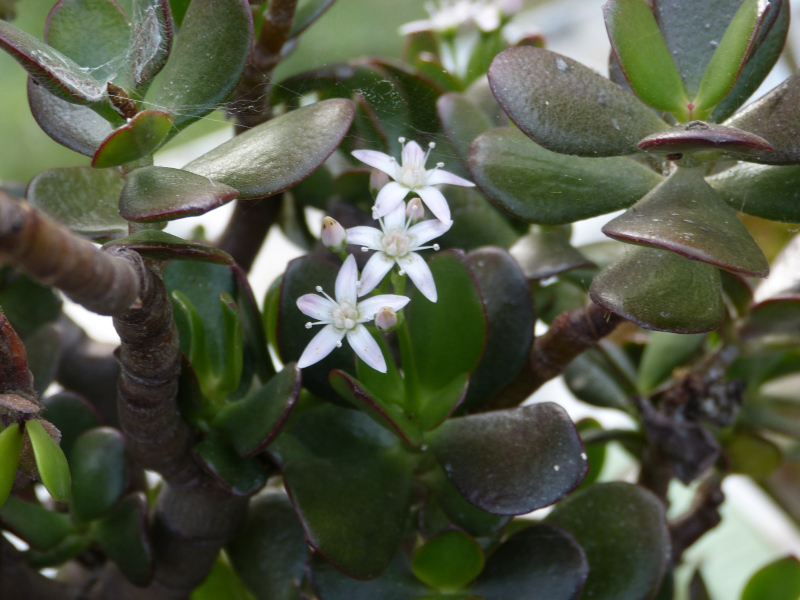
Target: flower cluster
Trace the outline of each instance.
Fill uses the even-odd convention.
[[[378,345],[363,324],[374,319],[379,329],[387,331],[397,323],[396,313],[410,301],[403,295],[383,294],[357,301],[377,288],[396,264],[400,275],[407,275],[423,295],[433,303],[438,297],[432,273],[418,251],[431,248],[438,251],[438,244],[425,245],[449,230],[452,225],[449,207],[445,198],[435,185],[448,184],[472,187],[474,184],[454,174],[441,170],[444,165],[439,162],[434,169],[426,170],[425,165],[435,144],[431,143],[426,153],[416,142],[399,138],[403,149],[400,163],[390,156],[380,152],[365,150],[354,151],[352,156],[392,177],[378,192],[372,214],[381,229],[365,226],[354,227],[345,231],[338,222],[328,216],[323,220],[322,241],[331,251],[342,252],[348,243],[359,246],[362,252],[375,251],[368,261],[359,279],[355,258],[351,255],[347,256],[336,280],[333,299],[318,286],[316,294],[305,294],[297,300],[297,306],[303,313],[318,321],[305,326],[324,325],[323,329],[311,340],[297,363],[300,368],[308,367],[323,359],[346,338],[356,354],[368,365],[381,372],[386,372],[386,363]],[[436,218],[423,221],[423,202]],[[406,204],[404,200],[411,191],[418,195]]]
[[[449,32],[474,23],[482,31],[487,32],[497,30],[501,25],[503,19],[519,11],[522,5],[522,0],[440,0],[437,5],[432,2],[426,3],[425,7],[430,16],[428,20],[421,20],[408,23],[400,28],[400,33],[404,35],[425,31]]]

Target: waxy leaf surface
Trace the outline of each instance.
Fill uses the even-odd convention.
[[[240,456],[232,445],[226,439],[216,436],[210,436],[194,446],[193,453],[204,469],[214,477],[227,492],[235,496],[249,496],[256,492],[263,487],[267,479],[267,471],[264,465],[255,458],[244,458]]]
[[[100,426],[102,422],[101,418],[94,406],[81,396],[68,391],[62,391],[47,398],[44,403],[45,412],[44,414],[49,421],[61,431],[61,448],[69,461],[73,446],[79,436],[87,430]]]
[[[23,443],[24,436],[22,431],[16,423],[10,423],[7,427],[0,432],[0,508],[4,505],[10,494],[17,472],[17,468]],[[0,519],[2,519],[2,512],[0,512]]]
[[[570,244],[568,238],[560,232],[550,227],[531,226],[528,233],[519,239],[509,251],[522,270],[526,278],[530,280],[542,280],[572,269],[593,267],[594,263],[589,260]]]
[[[224,251],[205,244],[190,242],[162,231],[151,229],[146,229],[126,237],[107,242],[103,247],[122,246],[133,250],[147,258],[160,261],[169,260],[199,261],[223,265],[234,265],[234,259]]]
[[[129,50],[129,56],[130,68],[133,74],[133,83],[136,88],[147,85],[153,77],[159,73],[164,66],[171,51],[173,38],[173,21],[168,0],[133,0],[133,28]]]
[[[119,200],[119,208],[121,216],[130,221],[140,222],[173,220],[203,214],[228,202],[238,195],[237,190],[212,180],[181,169],[151,166],[135,170],[128,175]]]
[[[665,181],[623,214],[606,224],[602,230],[606,235],[625,242],[660,247],[677,253],[690,259],[707,263],[731,271],[755,277],[766,277],[769,272],[769,264],[755,241],[733,211],[705,181],[699,169],[679,168]]]
[[[121,127],[116,130],[103,141],[93,156],[92,166],[96,168],[112,167],[122,165],[150,155],[164,143],[173,126],[172,116],[160,111],[149,110],[140,112]]]
[[[677,115],[685,114],[687,101],[680,77],[666,44],[648,4],[641,0],[609,0],[603,7],[606,26],[616,58],[634,92],[648,105],[659,110],[671,112]]]
[[[450,419],[430,434],[430,446],[454,486],[473,505],[492,514],[514,515],[521,514],[547,506],[563,498],[579,484],[588,471],[583,446],[571,420],[560,406],[552,403],[541,403],[504,411],[497,411]]]
[[[178,131],[216,109],[221,104],[226,101],[241,77],[251,49],[253,34],[252,15],[248,3],[243,0],[193,0],[185,16],[162,74],[161,85],[152,99],[153,104],[166,110],[174,119],[174,126]]]
[[[26,501],[16,496],[11,496],[0,509],[0,521],[4,527],[19,537],[39,551],[47,551],[53,549],[75,530],[68,514],[46,509],[41,505]]]
[[[655,115],[652,110],[615,84],[574,60],[543,49],[531,47],[519,47],[506,50],[495,58],[489,71],[489,80],[493,93],[504,110],[519,128],[540,145],[554,152],[584,156],[613,156],[637,153],[636,145],[643,137],[667,128],[667,124]]]
[[[71,511],[80,521],[89,521],[103,516],[116,504],[129,484],[130,468],[122,434],[116,429],[104,427],[87,431],[76,440],[70,456],[70,462],[72,474],[72,496],[70,500]]]
[[[626,411],[629,407],[629,399],[636,391],[633,382],[635,371],[626,355],[610,344],[601,344],[596,347],[588,349],[573,360],[564,371],[564,381],[568,388],[578,399],[595,406],[615,408]]]
[[[601,158],[588,159],[551,152],[531,141],[514,127],[494,129],[479,136],[470,148],[469,168],[472,179],[484,194],[502,209],[514,216],[528,222],[554,225],[574,222],[628,207],[662,181],[662,177],[643,165],[625,157]]]
[[[747,583],[740,600],[790,600],[800,595],[800,562],[795,556],[789,556],[772,562],[758,570]]]
[[[725,125],[719,125],[697,121],[692,121],[646,137],[639,142],[638,147],[644,151],[659,154],[675,154],[717,150],[748,155],[769,153],[773,151],[773,147],[764,139],[750,132]]]
[[[672,252],[650,247],[630,247],[627,253],[598,274],[594,279],[589,291],[592,300],[599,305],[645,328],[678,333],[699,333],[709,331],[719,326],[724,318],[725,311],[718,268],[705,263],[688,260]]]
[[[379,577],[371,581],[359,581],[348,577],[337,570],[316,554],[312,557],[309,567],[309,574],[312,586],[321,600],[374,600],[378,598],[382,600],[409,600],[429,597],[425,594],[433,594],[431,590],[414,576],[407,557],[403,552],[398,552],[388,569]]]
[[[36,461],[36,465],[42,482],[52,497],[59,502],[65,502],[69,499],[71,491],[71,479],[69,466],[62,450],[46,431],[39,420],[26,421],[25,429],[30,439]]]
[[[119,214],[117,206],[120,193],[125,182],[116,170],[110,169],[99,170],[88,167],[74,167],[42,171],[32,179],[28,188],[28,200],[37,209],[76,232],[92,239],[108,239],[127,234],[127,223]]]
[[[114,561],[124,576],[135,585],[144,586],[151,580],[153,572],[153,555],[147,531],[147,502],[142,492],[137,492],[124,498],[111,513],[93,524],[92,531],[95,538],[110,559]]]
[[[412,570],[418,579],[426,583],[435,589],[444,592],[454,592],[461,589],[481,573],[484,565],[484,556],[482,548],[475,540],[465,533],[457,529],[449,529],[430,539],[416,551],[412,561]]]
[[[642,393],[649,393],[670,375],[675,368],[681,366],[695,354],[707,337],[703,334],[685,335],[663,332],[652,332],[649,336],[640,362],[637,382],[637,386]]]
[[[767,219],[791,223],[800,222],[800,166],[781,167],[741,163],[720,173],[707,178],[707,183],[734,209],[752,215]]]
[[[339,145],[350,126],[354,113],[354,105],[348,100],[333,99],[314,104],[277,117],[236,137],[186,165],[186,170],[230,186],[239,191],[241,199],[258,198],[275,194],[288,188],[308,176],[325,161]]]
[[[571,535],[559,527],[546,523],[538,523],[516,533],[505,540],[489,558],[483,571],[471,589],[486,600],[529,600],[532,590],[547,600],[576,600],[580,597],[589,568],[584,551]]]
[[[575,538],[585,552],[590,567],[582,597],[600,600],[647,600],[655,595],[668,564],[670,552],[670,539],[662,503],[653,495],[640,487],[625,483],[615,482],[604,484],[596,484],[572,496],[560,504],[546,518],[547,522],[563,527]]]

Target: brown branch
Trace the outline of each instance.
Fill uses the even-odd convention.
[[[517,406],[545,383],[561,374],[576,357],[612,332],[625,319],[592,303],[584,307],[564,312],[555,319],[545,334],[535,339],[532,346],[528,362],[523,369],[509,385],[477,408],[481,411],[496,410]]]
[[[716,476],[712,476],[698,487],[693,503],[690,509],[671,523],[669,527],[672,540],[672,556],[673,564],[678,565],[684,552],[706,533],[718,525],[721,521],[719,510],[720,505],[724,502],[725,496],[721,489],[721,480]]]
[[[90,310],[102,315],[120,314],[137,301],[139,294],[139,282],[135,264],[141,260],[137,255],[122,248],[114,248],[106,252],[98,250],[94,245],[35,211],[28,204],[17,201],[0,190],[0,262],[15,265],[43,284],[57,287],[73,300]]]

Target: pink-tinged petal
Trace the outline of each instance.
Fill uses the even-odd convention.
[[[438,296],[435,284],[431,270],[419,254],[412,252],[398,260],[398,265],[404,270],[420,292],[431,302],[437,302]]]
[[[406,143],[402,152],[402,163],[404,167],[414,163],[424,166],[425,153],[416,141],[411,141]]]
[[[297,307],[306,315],[321,321],[328,321],[331,317],[331,311],[337,306],[333,302],[323,297],[316,294],[306,294],[297,299]]]
[[[333,325],[329,324],[324,327],[321,331],[314,336],[305,349],[298,362],[298,368],[302,369],[318,362],[330,354],[344,336],[346,331],[338,329]]]
[[[384,221],[385,229],[387,232],[393,229],[404,227],[406,218],[406,207],[404,202],[401,202],[390,212],[384,217]]]
[[[386,373],[387,369],[386,363],[379,346],[368,331],[363,325],[357,325],[354,329],[347,331],[347,337],[348,341],[356,354],[369,366],[382,373]]]
[[[410,300],[408,297],[394,294],[385,294],[368,298],[359,302],[359,312],[363,315],[367,315],[372,319],[375,315],[382,307],[389,307],[396,311],[407,305]]]
[[[354,150],[351,154],[357,159],[372,167],[382,171],[393,177],[397,174],[397,164],[395,160],[387,154],[371,150]]]
[[[391,182],[380,190],[376,199],[374,218],[383,217],[390,213],[405,197],[408,193],[409,189],[396,182]]]
[[[443,222],[447,223],[451,223],[451,215],[448,203],[442,193],[434,187],[429,186],[415,190],[426,205],[436,218]]]
[[[368,261],[363,270],[358,290],[358,295],[362,296],[370,292],[379,285],[387,273],[391,270],[396,262],[381,252],[376,252]]]
[[[349,255],[343,264],[337,276],[335,284],[335,297],[338,304],[348,303],[355,308],[357,301],[358,271],[355,259],[353,255]]]
[[[348,244],[352,244],[376,250],[383,248],[380,243],[383,232],[376,228],[365,226],[357,226],[346,230]]]
[[[428,172],[426,179],[428,185],[448,184],[466,187],[475,187],[475,184],[467,180],[452,173],[438,169],[433,169]]]
[[[452,221],[446,223],[435,219],[419,222],[408,229],[408,234],[414,237],[415,244],[417,247],[425,244],[429,241],[444,234],[452,227]]]

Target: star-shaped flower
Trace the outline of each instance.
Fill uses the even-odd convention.
[[[401,201],[392,211],[380,221],[381,230],[363,225],[346,230],[348,243],[362,246],[362,250],[372,249],[376,251],[367,263],[363,271],[358,293],[362,295],[368,293],[378,286],[385,276],[395,264],[408,275],[422,294],[433,302],[437,302],[437,293],[432,273],[424,260],[416,251],[429,248],[438,249],[438,245],[423,246],[429,241],[443,234],[451,228],[452,220],[446,223],[439,220],[426,220],[411,226],[411,217],[407,218],[405,202]]]
[[[363,324],[374,319],[377,312],[385,306],[398,311],[410,301],[408,297],[396,295],[379,295],[357,302],[358,272],[355,259],[351,254],[345,261],[337,276],[335,284],[335,300],[326,294],[319,286],[316,290],[324,295],[308,294],[301,296],[297,301],[298,308],[306,315],[318,320],[317,323],[306,323],[307,328],[317,324],[324,325],[323,329],[311,340],[298,361],[298,368],[304,368],[314,364],[326,357],[336,347],[341,347],[341,340],[346,336],[349,343],[357,355],[369,366],[383,373],[388,369],[379,346]]]
[[[398,164],[394,158],[384,153],[368,150],[357,150],[352,152],[353,156],[363,162],[388,174],[394,181],[388,183],[379,191],[373,211],[375,219],[385,216],[403,201],[407,194],[412,191],[418,194],[437,219],[446,223],[451,221],[450,210],[446,200],[440,191],[433,186],[440,184],[449,184],[470,187],[475,187],[473,183],[451,173],[440,170],[444,163],[438,163],[435,168],[426,171],[425,163],[435,145],[432,141],[426,154],[415,141],[406,142],[405,138],[399,138],[403,148],[401,160],[403,164]]]

